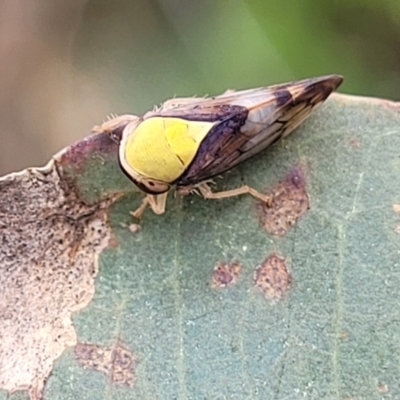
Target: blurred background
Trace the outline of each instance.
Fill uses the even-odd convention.
[[[111,113],[141,114],[169,97],[218,94],[228,89],[242,89],[332,73],[346,76],[341,92],[400,100],[400,0],[289,0],[285,1],[267,0],[68,0],[0,0],[0,175],[27,167],[44,165],[55,152],[88,134],[92,126],[100,123]]]

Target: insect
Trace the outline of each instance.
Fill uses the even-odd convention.
[[[157,214],[164,213],[168,191],[174,186],[183,195],[194,191],[199,192],[207,199],[219,199],[244,194],[248,194],[271,205],[272,198],[246,185],[232,190],[213,192],[208,184],[212,178],[225,172],[289,134],[342,83],[343,78],[335,74],[271,86],[234,92],[230,91],[218,96],[206,98],[178,98],[169,100],[159,107],[141,117],[130,115],[123,115],[106,122],[93,130],[108,134],[119,142],[119,161],[122,169],[129,178],[147,195],[138,209],[132,214],[139,219],[148,205]]]

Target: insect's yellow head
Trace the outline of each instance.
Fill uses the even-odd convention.
[[[144,120],[134,121],[126,126],[123,132],[119,150],[119,160],[124,171],[141,190],[149,194],[161,194],[167,192],[171,186],[186,170],[194,158],[199,148],[201,142],[214,124],[207,122],[189,121],[181,118],[163,117],[151,117]]]

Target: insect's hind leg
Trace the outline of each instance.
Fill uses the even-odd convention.
[[[264,202],[269,206],[272,206],[273,197],[263,194],[252,188],[247,185],[242,186],[238,188],[230,190],[218,192],[213,192],[207,183],[203,182],[195,186],[200,192],[205,199],[219,199],[231,197],[240,195],[245,194],[249,194],[254,197]]]

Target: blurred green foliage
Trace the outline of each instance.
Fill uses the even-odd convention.
[[[342,74],[346,79],[340,91],[347,93],[399,99],[400,75],[400,2],[396,0],[288,0],[284,1],[266,0],[113,0],[75,0],[70,2],[33,0],[29,7],[23,6],[21,0],[10,2],[0,0],[0,132],[0,174],[35,164],[42,165],[55,151],[87,134],[92,126],[102,122],[109,113],[142,113],[170,97],[217,94],[227,90],[266,85],[330,73]]]
[[[330,73],[339,73],[345,76],[344,91],[357,94],[398,98],[398,88],[400,84],[400,3],[395,1],[362,0],[321,2],[317,0],[279,2],[272,0],[223,1],[141,0],[136,1],[120,0],[116,2],[100,1],[88,2],[75,47],[77,60],[82,67],[97,71],[101,75],[108,73],[110,78],[109,87],[120,106],[131,107],[128,111],[144,111],[152,106],[155,101],[160,101],[172,95],[215,94],[230,88],[246,88]]]

